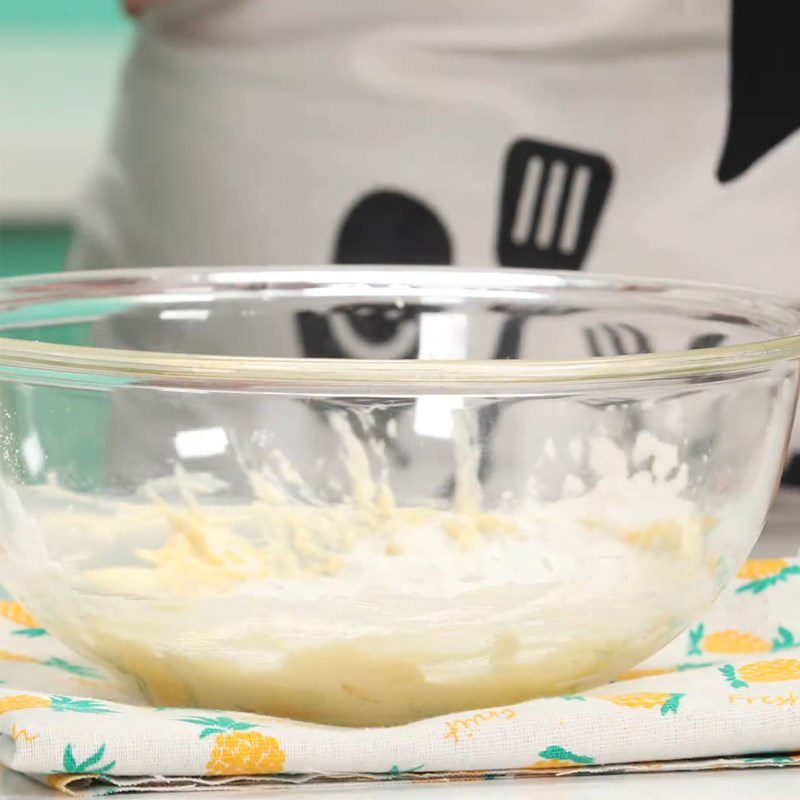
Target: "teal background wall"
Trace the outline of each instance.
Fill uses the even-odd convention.
[[[46,31],[73,31],[89,28],[95,30],[111,30],[118,29],[126,25],[119,8],[119,0],[4,0],[0,6],[0,28],[7,32],[10,26],[35,33]]]
[[[87,133],[100,138],[113,90],[113,80],[101,77],[94,83],[85,79],[91,75],[115,71],[132,32],[132,26],[122,11],[120,0],[0,0],[0,136],[9,136],[18,142],[36,138],[31,150],[45,155],[51,141],[55,160],[61,157],[60,145],[70,136],[79,141],[83,136],[82,120],[89,118]],[[0,190],[12,212],[0,215],[0,277],[61,270],[70,239],[70,208],[59,199],[55,210],[43,202],[41,210],[26,199],[20,211],[16,210],[16,190],[3,180]],[[18,161],[16,149],[3,149],[0,170],[8,174]],[[78,53],[89,59],[80,71],[74,65]],[[53,64],[64,64],[58,75],[53,74]],[[24,171],[21,185],[26,185]]]
[[[71,232],[68,224],[10,224],[0,226],[0,276],[7,277],[61,270],[69,243]]]

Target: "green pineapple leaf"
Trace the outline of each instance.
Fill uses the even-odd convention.
[[[795,564],[786,567],[781,570],[781,579],[785,580],[791,575],[800,575],[800,564]]]
[[[688,670],[706,668],[713,666],[715,666],[715,662],[711,662],[693,663],[688,662],[686,663],[680,663],[676,665],[676,670],[680,672]]]
[[[221,717],[196,717],[182,718],[181,721],[192,724],[205,726],[198,736],[202,739],[209,736],[230,731],[246,731],[258,727],[255,725],[237,721],[227,717],[219,716]]]
[[[208,725],[216,723],[216,718],[210,717],[203,717],[199,716],[195,717],[182,718],[181,721],[197,725]]]
[[[415,772],[420,770],[425,766],[422,764],[406,769],[401,770],[398,765],[394,764],[388,771],[388,774],[394,777],[398,777],[404,774]]]
[[[24,636],[30,638],[35,638],[47,635],[47,631],[42,628],[21,628],[23,629],[18,629],[11,632],[11,635]]]
[[[107,772],[113,768],[116,762],[112,761],[100,767],[93,767],[101,761],[105,753],[106,745],[104,744],[84,761],[78,762],[75,758],[71,743],[68,743],[65,748],[62,759],[63,771],[71,774],[92,772],[94,774],[98,774]]]
[[[732,665],[729,664],[719,667],[719,672],[724,676],[726,680],[732,688],[748,688],[749,684],[737,677],[735,669]]]
[[[750,591],[754,594],[758,594],[775,585],[780,582],[785,582],[790,576],[800,574],[800,565],[791,565],[781,569],[779,572],[774,575],[752,581],[739,587],[736,591],[737,594]]]
[[[58,657],[54,657],[41,662],[43,666],[47,666],[57,668],[78,676],[83,677],[100,679],[104,677],[91,667],[72,664]]]
[[[69,742],[65,748],[62,761],[64,772],[71,773],[76,773],[78,765],[74,757],[71,745]]]
[[[672,693],[660,708],[661,715],[672,714],[677,714],[681,700],[685,695],[682,693]]]
[[[689,647],[687,653],[689,655],[702,655],[701,643],[705,633],[705,628],[704,623],[700,623],[697,627],[689,631]]]
[[[556,760],[571,761],[577,764],[590,764],[594,763],[594,759],[590,757],[576,754],[568,750],[561,746],[556,745],[552,745],[539,752],[539,757],[546,760]]]
[[[764,754],[757,756],[744,759],[744,763],[757,763],[761,762],[778,763],[790,763],[794,760],[791,755],[779,754],[774,755],[772,754]]]
[[[78,765],[78,771],[84,771],[88,768],[98,763],[102,758],[105,752],[105,744],[103,744],[88,758],[79,764]]]
[[[51,709],[57,712],[69,711],[78,713],[99,714],[105,714],[120,713],[115,710],[108,707],[98,701],[89,699],[76,699],[65,696],[51,696]]]
[[[772,650],[779,650],[794,647],[798,645],[793,633],[788,629],[780,625],[777,630],[778,636],[772,640]]]
[[[754,594],[759,594],[776,583],[777,579],[776,576],[772,576],[766,578],[754,580],[737,588],[735,593],[740,594],[740,593],[751,592]]]

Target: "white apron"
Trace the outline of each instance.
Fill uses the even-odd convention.
[[[800,136],[786,138],[735,180],[723,183],[715,176],[726,133],[729,97],[729,3],[722,0],[688,3],[671,0],[371,0],[192,0],[146,14],[122,82],[110,142],[78,213],[76,240],[68,262],[71,268],[194,265],[409,263],[554,267],[695,279],[753,286],[785,296],[800,295],[797,258],[800,253]]]

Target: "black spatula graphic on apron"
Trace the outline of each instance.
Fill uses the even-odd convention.
[[[521,139],[512,144],[505,159],[500,204],[500,216],[496,246],[499,264],[510,267],[543,267],[557,269],[579,269],[584,261],[611,186],[613,174],[610,162],[601,155],[529,139]]]

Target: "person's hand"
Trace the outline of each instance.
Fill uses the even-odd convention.
[[[140,16],[145,11],[163,2],[163,0],[123,0],[124,7],[128,14],[132,16]]]

